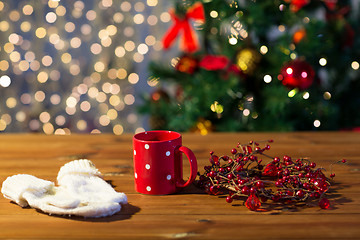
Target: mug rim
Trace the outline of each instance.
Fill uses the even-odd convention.
[[[151,131],[146,131],[138,133],[133,136],[133,138],[135,141],[144,142],[159,143],[171,141],[181,138],[181,134],[177,132],[169,130],[149,130]],[[176,135],[172,138],[171,138],[164,140],[147,140],[139,138],[141,136],[146,135],[149,133],[153,134],[160,133],[164,133],[168,134],[171,133]]]

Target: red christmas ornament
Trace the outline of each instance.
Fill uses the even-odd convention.
[[[323,0],[323,1],[329,10],[333,10],[332,11],[336,9],[336,7],[338,0]]]
[[[184,73],[191,74],[195,71],[198,65],[197,60],[189,56],[185,56],[181,57],[177,64],[176,63],[175,69],[179,71]]]
[[[251,193],[247,200],[246,199],[245,205],[248,209],[252,211],[256,211],[259,207],[260,209],[261,203],[257,196],[253,193]]]
[[[290,8],[293,12],[297,12],[298,11],[305,6],[310,3],[310,0],[287,0],[285,1],[290,3]]]
[[[302,90],[306,89],[312,85],[315,76],[315,72],[310,64],[303,60],[301,60],[297,59],[288,63],[282,68],[279,76],[279,80],[282,80],[282,84],[287,87],[291,89],[296,88]]]
[[[193,5],[193,6],[189,8],[184,17],[176,16],[173,8],[169,12],[174,23],[172,27],[167,31],[162,41],[164,49],[168,49],[173,43],[176,38],[179,34],[182,34],[181,45],[180,44],[181,49],[185,52],[191,53],[197,51],[199,48],[199,44],[195,33],[190,24],[190,20],[196,20],[204,22],[205,18],[203,5],[199,1]]]
[[[223,56],[207,55],[200,61],[199,65],[200,67],[205,69],[209,71],[221,70],[227,67],[230,62],[230,61],[227,57]]]

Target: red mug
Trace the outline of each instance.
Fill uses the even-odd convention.
[[[145,194],[159,195],[172,194],[191,184],[195,180],[197,173],[197,163],[196,158],[192,151],[186,147],[182,146],[182,139],[181,134],[173,131],[160,131],[147,131],[136,134],[133,138],[133,156],[134,166],[135,188],[137,192]],[[186,183],[183,179],[183,174],[182,153],[184,153],[189,160],[190,164],[190,176]]]

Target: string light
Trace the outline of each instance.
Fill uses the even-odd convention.
[[[158,4],[158,0],[147,0],[147,5],[152,7],[157,5]]]
[[[293,89],[288,92],[288,97],[291,98],[295,96],[298,90],[297,89]]]
[[[268,52],[268,48],[264,45],[263,44],[260,48],[260,53],[264,55]]]
[[[246,117],[248,117],[250,114],[250,110],[248,109],[244,109],[243,111],[243,115]]]
[[[358,62],[357,61],[353,61],[351,64],[351,66],[353,69],[354,70],[358,70],[360,66]]]
[[[4,75],[0,77],[0,86],[1,86],[5,88],[10,86],[11,82],[11,80],[9,76],[5,75]]]
[[[286,29],[284,25],[280,25],[279,24],[278,29],[280,32],[284,32]]]
[[[214,113],[220,114],[222,113],[224,109],[223,110],[223,106],[216,101],[210,106],[211,111],[216,112]]]
[[[323,94],[323,98],[326,100],[330,100],[331,98],[331,93],[330,92],[326,92]]]
[[[213,10],[210,12],[210,16],[213,18],[217,18],[218,16],[218,12],[214,10]]]
[[[238,41],[235,37],[231,37],[230,39],[229,37],[229,44],[232,45],[236,45]]]
[[[315,120],[313,123],[314,127],[318,128],[319,126],[320,128],[321,122],[319,120]]]
[[[309,92],[304,92],[303,95],[303,99],[306,99],[304,100],[309,99],[310,95]]]
[[[270,83],[272,81],[272,77],[269,75],[265,75],[264,78],[264,82],[266,83]]]
[[[325,58],[321,58],[319,61],[319,63],[321,66],[325,66],[327,64],[327,60]]]

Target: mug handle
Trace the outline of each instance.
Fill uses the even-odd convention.
[[[190,176],[187,182],[185,182],[185,184],[183,179],[179,180],[183,182],[176,182],[176,186],[182,188],[183,188],[191,184],[195,179],[197,175],[197,161],[195,156],[192,151],[188,148],[183,146],[180,146],[178,150],[186,155],[190,163]]]

